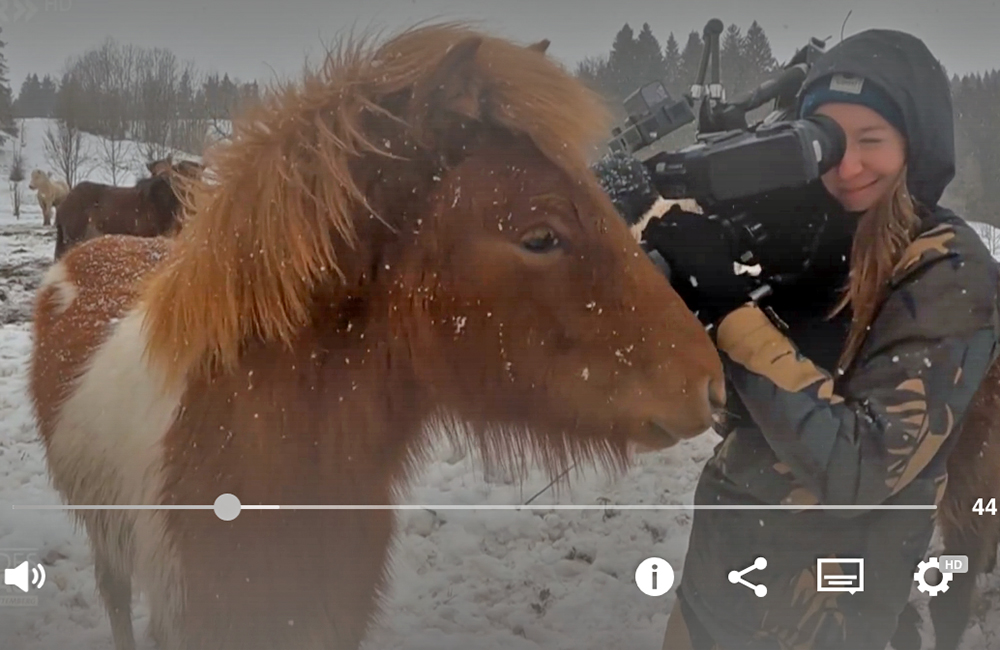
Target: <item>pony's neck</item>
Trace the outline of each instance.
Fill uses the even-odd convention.
[[[173,450],[168,491],[178,503],[212,503],[220,489],[231,491],[245,503],[325,504],[390,503],[394,488],[405,481],[411,452],[416,450],[427,414],[427,403],[406,359],[405,347],[375,326],[364,324],[331,308],[329,315],[318,314],[315,326],[304,330],[290,349],[279,344],[249,346],[235,372],[189,386],[182,414],[166,445]]]

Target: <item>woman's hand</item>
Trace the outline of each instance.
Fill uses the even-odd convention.
[[[737,274],[734,263],[736,251],[729,233],[719,221],[702,215],[676,211],[650,221],[644,232],[644,239],[649,247],[657,250],[670,265],[672,285],[688,306],[705,325],[713,324],[733,310],[751,300],[749,294],[759,285],[749,274]]]

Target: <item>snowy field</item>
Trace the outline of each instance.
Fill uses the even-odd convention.
[[[719,438],[709,433],[670,450],[641,456],[637,465],[625,475],[612,479],[590,467],[574,478],[570,489],[556,494],[546,489],[532,504],[607,504],[601,509],[581,511],[485,511],[479,510],[401,511],[393,564],[393,577],[383,622],[365,649],[430,650],[660,650],[674,591],[657,598],[645,596],[634,584],[634,568],[649,555],[666,559],[681,577],[692,512],[619,510],[617,504],[690,504],[698,473]],[[111,650],[111,630],[97,595],[87,541],[65,512],[12,510],[11,504],[60,504],[59,497],[50,487],[26,392],[26,364],[30,347],[30,306],[34,291],[53,253],[53,231],[42,226],[41,212],[24,181],[25,205],[20,220],[13,219],[8,182],[0,182],[0,569],[28,559],[45,564],[47,579],[43,588],[27,595],[12,587],[0,587],[0,650]],[[549,483],[539,472],[519,486],[501,476],[484,477],[474,459],[441,443],[432,462],[416,480],[409,504],[524,504]],[[984,582],[985,599],[961,650],[1000,649],[1000,571]],[[30,120],[24,172],[44,164],[42,137],[46,120]],[[135,607],[135,624],[141,650],[154,650],[144,634],[149,621],[143,599]],[[0,161],[4,180],[10,157],[9,144]],[[102,180],[101,170],[92,170],[88,178]]]

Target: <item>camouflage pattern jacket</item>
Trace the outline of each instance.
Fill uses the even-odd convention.
[[[698,511],[695,516],[680,592],[688,607],[721,648],[780,650],[830,648],[884,648],[908,595],[916,564],[923,558],[935,527],[933,509],[766,510],[768,505],[930,505],[939,502],[947,481],[946,465],[956,429],[983,377],[1000,350],[1000,270],[974,230],[946,210],[938,209],[896,267],[889,293],[853,366],[839,378],[804,356],[782,328],[757,306],[745,306],[729,314],[719,325],[717,338],[733,399],[749,417],[736,422],[704,469],[694,499],[698,505],[737,505],[764,509]],[[863,558],[865,587],[862,593],[817,592],[817,561],[822,558]],[[728,581],[728,572],[750,567],[758,556],[769,560],[768,568],[747,575],[747,580],[768,586],[766,599]]]
[[[915,480],[930,481],[941,491],[945,480],[945,459],[954,441],[950,438],[996,354],[1000,325],[998,314],[998,267],[978,235],[963,221],[940,208],[925,232],[915,239],[894,271],[889,293],[855,362],[845,375],[837,378],[802,355],[780,327],[756,306],[737,309],[719,324],[718,339],[730,385],[753,420],[753,426],[736,427],[721,446],[712,462],[729,478],[763,504],[879,504],[891,499]],[[840,516],[854,517],[859,510],[844,510]]]
[[[731,650],[884,650],[912,588],[914,570],[927,551],[934,528],[934,511],[925,507],[940,501],[947,481],[947,460],[971,400],[997,354],[1000,335],[999,267],[973,229],[938,203],[955,173],[953,114],[947,75],[921,41],[898,31],[875,29],[850,36],[821,57],[810,70],[804,88],[837,74],[857,75],[884,88],[903,113],[907,140],[907,188],[922,210],[922,229],[896,266],[887,295],[855,360],[842,376],[833,374],[851,317],[825,318],[846,278],[851,227],[835,236],[811,270],[812,275],[788,296],[777,290],[770,305],[789,327],[786,332],[757,307],[739,307],[720,322],[716,340],[723,357],[734,416],[728,434],[705,467],[695,493],[696,505],[742,505],[741,509],[696,510],[678,596],[688,613],[675,624],[711,638],[696,645]],[[817,578],[819,559],[863,559],[863,589],[854,593],[819,590]],[[749,568],[758,556],[767,559],[767,568],[746,573],[745,580],[768,587],[765,597],[729,580],[729,572]],[[787,223],[806,213],[804,206],[775,212]],[[843,510],[800,509],[811,504],[862,506]],[[850,224],[839,215],[830,220],[835,227]],[[874,510],[863,506],[925,506]],[[781,503],[794,509],[766,509]]]

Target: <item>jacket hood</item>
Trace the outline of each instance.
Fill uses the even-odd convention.
[[[921,40],[911,35],[894,30],[870,29],[847,38],[828,51],[815,62],[805,80],[799,95],[799,111],[802,98],[813,85],[837,73],[863,77],[883,89],[900,109],[907,132],[908,148],[908,188],[912,196],[929,208],[936,206],[947,186],[955,176],[954,120],[949,81],[943,68]]]

